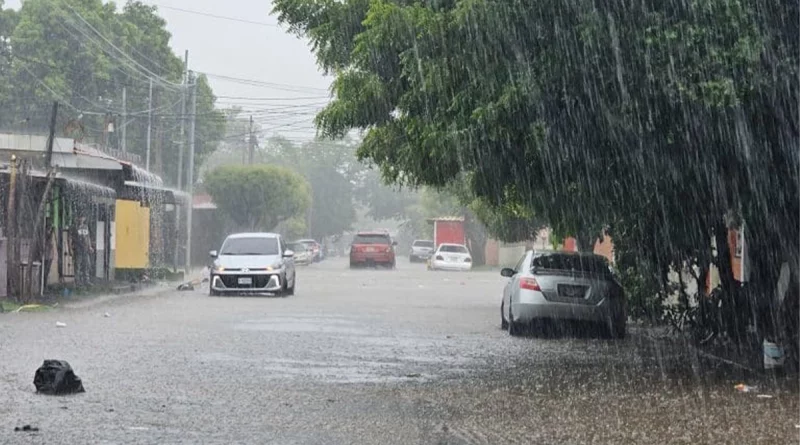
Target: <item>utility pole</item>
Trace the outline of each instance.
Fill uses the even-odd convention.
[[[150,77],[149,84],[149,90],[148,113],[147,140],[146,143],[146,169],[149,173],[150,169],[151,147],[152,118],[153,116],[153,81]]]
[[[126,111],[127,92],[126,87],[123,87],[122,96],[122,120],[121,125],[122,123],[121,134],[121,146],[122,152],[127,152],[126,146],[126,142],[127,110]]]
[[[195,143],[196,115],[197,89],[196,81],[192,72],[190,74],[191,83],[190,88],[191,95],[189,141],[189,163],[187,175],[187,192],[189,196],[189,205],[187,211],[187,234],[186,257],[186,269],[188,273],[191,268],[191,245],[192,223],[193,209],[192,209],[194,185],[193,180],[194,173]]]
[[[53,146],[54,142],[56,125],[59,104],[56,100],[53,105],[50,124],[45,157],[45,169],[49,171],[51,167],[52,160]]]
[[[183,168],[183,157],[184,145],[186,97],[188,62],[188,49],[185,53],[182,79],[181,96],[180,127],[179,142],[178,171],[177,190],[183,190],[182,174]],[[180,231],[181,217],[181,209],[179,205],[176,208],[176,230]],[[179,248],[180,242],[176,241],[175,245],[174,260],[175,268],[179,263]],[[185,272],[188,276],[189,270],[187,263]],[[191,198],[188,205],[191,209],[192,203]]]
[[[16,202],[17,188],[17,171],[18,165],[16,155],[12,154],[10,166],[10,177],[6,218],[7,218],[6,225],[7,273],[7,295],[18,297],[19,274],[18,276],[19,266],[16,261],[17,235],[17,206]]]
[[[252,165],[254,160],[254,152],[255,142],[253,133],[253,129],[254,123],[252,114],[250,115],[249,126],[249,136],[248,159],[248,164]]]
[[[188,50],[185,51],[183,79],[182,78],[181,98],[180,129],[179,156],[178,157],[178,178],[177,187],[179,190],[183,190],[183,170],[184,166],[183,161],[184,156],[185,138],[186,102],[186,91],[188,87],[187,83],[188,73]]]

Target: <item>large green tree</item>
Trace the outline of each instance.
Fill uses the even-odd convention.
[[[129,1],[119,10],[115,4],[94,0],[27,0],[16,13],[0,12],[0,109],[0,127],[16,131],[46,133],[52,101],[57,100],[62,104],[57,130],[59,136],[68,136],[111,148],[121,148],[122,98],[125,89],[126,148],[131,153],[145,157],[150,81],[154,81],[151,168],[169,183],[176,183],[178,166],[181,83],[183,68],[181,59],[172,50],[165,20],[158,15],[156,7],[139,1]],[[216,148],[224,133],[224,115],[214,107],[215,99],[206,78],[200,75],[197,79],[197,122],[196,143],[197,165]],[[116,132],[109,134],[104,132],[107,122],[116,122]]]
[[[525,2],[492,0],[416,2],[382,0],[365,1],[277,0],[274,7],[281,21],[310,40],[322,67],[335,75],[335,99],[316,119],[324,135],[339,136],[358,128],[366,133],[358,155],[378,165],[386,179],[403,184],[443,187],[467,174],[470,193],[492,212],[508,208],[543,219],[559,234],[577,236],[585,247],[604,229],[626,249],[625,256],[665,276],[667,270],[716,262],[728,291],[734,291],[726,233],[731,222],[745,220],[755,280],[770,299],[780,262],[798,258],[798,137],[798,69],[799,61],[798,4],[790,2],[712,0],[704,2],[595,2],[590,0]],[[710,248],[710,239],[717,239],[717,255]]]
[[[206,175],[203,185],[218,207],[242,230],[273,231],[280,223],[305,214],[311,204],[312,197],[309,185],[300,175],[286,168],[272,165],[240,166],[230,165],[217,168]]]

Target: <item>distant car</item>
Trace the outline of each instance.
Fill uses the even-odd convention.
[[[360,232],[355,235],[351,244],[350,251],[350,268],[354,268],[360,266],[375,266],[380,265],[392,268],[396,267],[396,260],[394,247],[396,244],[388,233],[381,231],[377,232]]]
[[[213,263],[210,273],[210,295],[253,293],[272,293],[285,296],[294,294],[296,285],[294,253],[287,245],[279,234],[271,233],[241,233],[229,235],[224,241],[219,251],[210,251]]]
[[[313,262],[312,257],[312,251],[308,245],[301,243],[298,242],[294,243],[290,243],[289,247],[294,253],[294,261],[296,265],[309,265]]]
[[[429,267],[432,270],[444,270],[467,271],[471,270],[472,266],[472,257],[467,247],[462,244],[456,244],[442,243],[432,255]]]
[[[435,246],[433,241],[429,240],[416,240],[413,241],[409,255],[409,261],[413,263],[419,261],[427,261],[431,256],[434,250]]]
[[[294,242],[297,243],[302,243],[306,245],[310,248],[311,252],[312,262],[318,262],[323,259],[321,246],[316,240],[312,239],[301,239]]]
[[[520,259],[514,268],[504,268],[500,274],[510,279],[504,288],[501,306],[501,325],[512,335],[519,335],[524,328],[539,320],[546,319],[557,321],[575,321],[602,324],[610,336],[617,338],[626,337],[627,303],[624,291],[614,276],[607,260],[600,255],[565,252],[540,252],[528,251]]]

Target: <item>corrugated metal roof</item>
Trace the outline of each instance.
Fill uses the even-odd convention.
[[[427,221],[430,222],[438,221],[443,222],[464,222],[464,217],[456,216],[446,216],[448,217],[444,217],[428,218]]]
[[[88,155],[67,153],[53,153],[52,160],[52,165],[60,168],[69,169],[81,169],[104,170],[122,170],[122,165],[117,161],[111,159],[100,157],[96,157]]]

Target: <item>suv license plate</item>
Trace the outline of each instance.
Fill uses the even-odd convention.
[[[238,284],[241,285],[252,285],[252,278],[250,277],[241,277],[239,278],[238,279]]]

